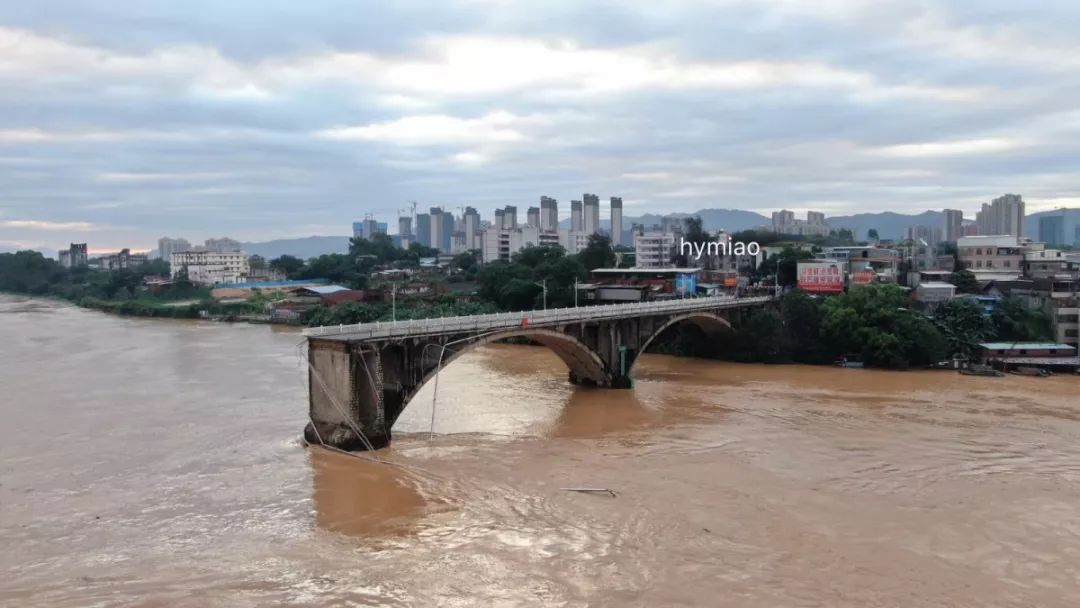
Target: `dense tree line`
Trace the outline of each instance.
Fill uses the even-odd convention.
[[[439,250],[412,242],[407,250],[399,248],[390,236],[380,233],[368,238],[354,238],[350,240],[349,252],[345,254],[325,254],[306,261],[294,256],[284,255],[269,261],[269,267],[284,272],[288,279],[327,279],[332,282],[355,289],[363,289],[368,286],[370,274],[375,269],[392,265],[401,268],[414,268],[419,266],[420,259],[438,256]]]
[[[952,299],[929,313],[912,309],[909,295],[898,285],[876,284],[856,287],[841,295],[818,298],[796,289],[783,294],[778,306],[754,311],[736,324],[732,339],[722,350],[699,334],[679,337],[679,349],[690,354],[720,355],[734,360],[764,362],[793,362],[827,364],[843,357],[858,359],[870,366],[897,368],[926,366],[955,357],[970,358],[977,353],[977,344],[991,340],[1025,341],[1050,339],[1050,318],[1041,310],[1031,308],[1015,297],[1004,297],[989,316],[978,302],[964,298]]]

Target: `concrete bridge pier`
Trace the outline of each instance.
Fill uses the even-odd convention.
[[[350,451],[377,449],[388,446],[391,439],[390,429],[392,422],[387,422],[383,400],[383,386],[379,351],[364,348],[365,344],[342,341],[323,340],[309,342],[310,420],[304,431],[305,440],[314,444],[322,444]]]

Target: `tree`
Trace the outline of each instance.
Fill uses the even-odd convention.
[[[938,308],[935,317],[947,343],[949,354],[966,358],[973,358],[978,348],[978,344],[987,340],[994,334],[994,327],[984,312],[983,307],[976,302],[967,298],[955,298],[948,301]]]
[[[165,276],[170,275],[170,266],[168,261],[159,258],[157,259],[151,260],[139,267],[138,271],[144,275]]]
[[[577,254],[577,258],[588,272],[598,268],[609,268],[614,266],[616,257],[611,245],[611,239],[605,235],[596,233],[589,236],[587,245]]]
[[[880,240],[878,232],[876,228],[872,228],[868,230],[867,237],[870,241],[875,241],[875,242]]]
[[[531,272],[528,267],[503,261],[496,261],[481,266],[477,275],[477,281],[479,285],[478,293],[481,298],[493,303],[503,310],[509,310],[508,299],[512,298],[517,299],[517,294],[504,294],[503,288],[515,279],[531,281]]]
[[[784,287],[797,284],[797,265],[798,261],[812,259],[813,255],[810,251],[785,247],[780,253],[769,256],[756,270],[754,275],[756,280],[775,275],[779,272],[779,284]]]
[[[555,245],[551,246],[533,246],[527,247],[513,254],[511,258],[512,263],[524,265],[530,268],[535,268],[544,263],[557,260],[565,257],[565,250],[560,246]]]
[[[891,284],[858,286],[841,295],[827,299],[821,306],[821,334],[830,354],[837,357],[858,353],[867,365],[886,367],[900,367],[928,365],[944,358],[946,351],[945,339],[930,320],[908,308],[908,296],[901,287]]]
[[[349,254],[356,259],[362,256],[372,256],[378,264],[387,264],[398,259],[402,252],[394,243],[391,237],[383,233],[375,233],[369,238],[355,237],[350,240]]]
[[[574,293],[575,283],[584,279],[587,275],[584,267],[576,256],[563,256],[558,258],[545,260],[534,269],[533,277],[535,281],[546,281],[547,291],[548,289],[547,302],[549,308],[573,306],[575,300]]]
[[[951,275],[951,281],[956,287],[958,293],[971,294],[979,293],[979,287],[978,282],[974,274],[966,269],[962,268]]]
[[[476,275],[480,262],[480,250],[471,250],[455,255],[451,261],[451,267],[460,271],[470,278]]]
[[[783,295],[780,302],[781,308],[781,317],[788,339],[792,358],[796,361],[807,363],[820,363],[826,358],[823,352],[820,333],[821,316],[818,303],[805,292],[797,289]]]
[[[270,261],[268,266],[272,269],[282,271],[288,279],[296,278],[304,268],[305,264],[300,258],[289,255],[283,255]]]
[[[46,294],[55,286],[61,283],[67,276],[65,269],[56,261],[45,257],[38,251],[20,251],[16,253],[0,254],[0,290],[33,294]]]
[[[1014,296],[1007,296],[999,301],[991,315],[991,320],[999,340],[1010,341],[1038,341],[1051,339],[1052,335],[1050,318],[1043,310],[1027,306],[1023,300]]]
[[[344,254],[326,254],[310,260],[298,278],[307,279],[323,278],[335,283],[343,283],[354,289],[362,289],[366,287],[371,261],[359,261],[351,256]]]

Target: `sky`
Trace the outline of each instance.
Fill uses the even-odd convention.
[[[390,224],[408,206],[477,207],[485,218],[502,205],[537,206],[541,194],[558,198],[562,217],[584,192],[623,197],[626,216],[713,208],[819,210],[829,214],[959,208],[970,218],[981,203],[1007,192],[1021,193],[1031,211],[1080,205],[1080,5],[1073,0],[1026,3],[996,1],[758,0],[585,2],[581,0],[393,2],[198,0],[0,2],[0,250],[88,242],[92,251],[151,248],[162,235],[198,241],[223,234],[242,240],[345,234],[368,213]]]

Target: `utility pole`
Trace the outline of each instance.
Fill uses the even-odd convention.
[[[395,281],[392,285],[392,321],[396,323],[396,289],[397,285]]]
[[[575,276],[574,287],[574,306],[578,308],[578,287],[579,283]]]

